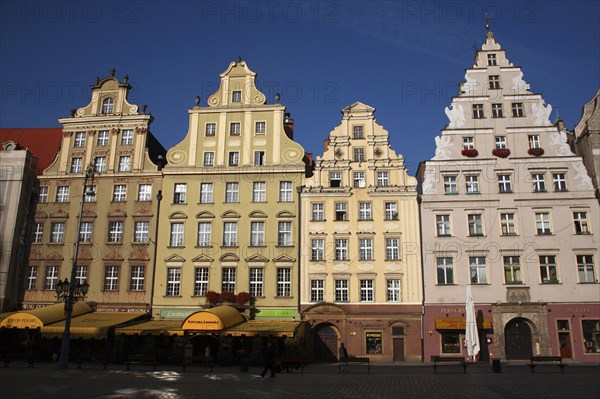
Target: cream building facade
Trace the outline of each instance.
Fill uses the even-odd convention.
[[[112,68],[108,77],[97,79],[91,91],[91,102],[84,107],[73,111],[70,117],[58,119],[64,128],[60,150],[52,164],[40,176],[37,210],[35,216],[32,241],[25,281],[23,308],[33,308],[56,302],[56,286],[59,281],[70,277],[74,254],[75,240],[80,240],[75,266],[77,283],[89,283],[89,291],[85,300],[95,302],[99,311],[148,311],[151,306],[151,295],[154,245],[151,239],[155,236],[157,204],[156,194],[161,188],[161,174],[159,165],[163,164],[166,152],[150,132],[149,127],[153,117],[145,112],[145,106],[139,107],[128,102],[127,96],[131,88],[126,74],[121,83]],[[87,166],[94,164],[94,177],[88,179],[82,215],[80,211]],[[76,231],[81,217],[81,231]]]
[[[324,360],[337,358],[339,344],[343,341],[351,355],[368,357],[373,361],[419,361],[421,351],[420,326],[422,282],[420,266],[418,210],[416,187],[418,181],[407,174],[403,158],[390,147],[388,133],[374,118],[375,109],[363,103],[357,102],[342,110],[342,122],[330,134],[326,141],[324,154],[316,159],[314,176],[306,181],[301,194],[302,232],[301,236],[302,260],[301,304],[303,317],[313,328],[314,358]]]
[[[600,288],[598,280],[600,217],[592,183],[580,158],[571,152],[566,135],[550,123],[551,106],[545,104],[541,95],[530,91],[520,67],[513,65],[489,30],[483,45],[476,53],[474,65],[466,70],[465,80],[446,111],[450,122],[436,139],[436,156],[421,165],[422,193],[422,218],[425,294],[424,356],[466,354],[463,344],[466,285],[471,284],[478,314],[481,346],[481,359],[528,359],[532,355],[560,355],[567,359],[598,362],[600,355]]]
[[[576,153],[581,156],[594,186],[596,190],[596,196],[600,202],[600,90],[599,88],[594,97],[587,103],[583,106],[581,119],[574,128],[574,134],[575,138],[574,143]]]
[[[158,242],[158,257],[153,316],[169,318],[173,311],[180,316],[211,306],[206,296],[207,292],[250,293],[253,318],[268,320],[279,319],[298,320],[299,288],[299,224],[297,187],[302,185],[307,166],[304,149],[292,139],[291,121],[277,95],[274,102],[267,102],[266,96],[258,90],[255,84],[256,75],[242,59],[230,64],[220,76],[220,88],[207,99],[207,106],[200,105],[200,98],[196,98],[196,105],[189,110],[189,129],[184,139],[167,152],[168,166],[164,168],[163,195]]]

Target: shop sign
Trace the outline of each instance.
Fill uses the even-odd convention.
[[[166,319],[185,319],[191,314],[197,311],[198,310],[182,309],[162,309],[164,310],[160,310],[159,314],[161,318]]]
[[[291,309],[266,309],[264,310],[260,310],[260,311],[256,313],[256,318],[267,317],[288,317],[292,318],[295,317],[295,310]]]
[[[121,304],[96,304],[95,310],[99,312],[144,312],[149,313],[150,309],[149,305],[143,305]]]

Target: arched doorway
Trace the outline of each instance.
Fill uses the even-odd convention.
[[[313,334],[314,346],[313,359],[317,362],[333,362],[337,361],[338,341],[338,334],[335,328],[328,324],[316,328]]]
[[[508,322],[505,328],[505,349],[506,359],[529,359],[532,355],[532,335],[530,327],[528,324],[526,319],[522,318],[517,318]]]

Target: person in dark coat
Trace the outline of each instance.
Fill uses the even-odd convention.
[[[264,368],[260,376],[264,378],[268,370],[270,371],[270,377],[273,378],[275,377],[275,349],[273,343],[269,340],[263,348],[263,357],[265,364]]]

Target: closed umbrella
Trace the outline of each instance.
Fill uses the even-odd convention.
[[[465,343],[467,347],[467,352],[468,356],[472,358],[474,362],[478,353],[480,352],[480,347],[474,302],[471,289],[471,284],[467,285],[466,308],[466,320]]]

